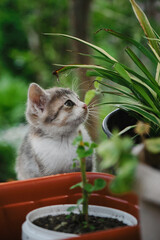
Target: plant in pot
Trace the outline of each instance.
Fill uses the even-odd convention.
[[[158,34],[153,30],[146,16],[139,6],[138,6],[134,0],[130,0],[131,4],[136,15],[143,29],[146,36],[150,50],[140,43],[135,40],[131,38],[109,29],[104,29],[106,32],[124,40],[130,43],[142,53],[147,59],[149,63],[149,66],[145,65],[138,57],[133,50],[129,47],[126,48],[126,52],[129,57],[138,68],[138,69],[131,68],[124,64],[120,62],[103,49],[95,45],[78,38],[69,35],[57,33],[46,33],[46,35],[55,36],[61,36],[75,40],[87,45],[101,55],[94,56],[96,55],[85,55],[95,58],[101,59],[102,62],[101,65],[80,65],[76,64],[72,65],[58,65],[62,67],[53,73],[57,75],[66,70],[76,68],[83,68],[90,69],[87,74],[91,76],[99,77],[95,80],[98,84],[107,88],[107,91],[97,89],[104,94],[114,94],[120,95],[124,100],[120,101],[110,102],[106,102],[98,104],[99,105],[111,104],[127,111],[130,111],[136,118],[144,121],[150,123],[151,127],[150,136],[156,136],[160,135],[160,127],[159,129],[160,121],[160,72],[160,48],[159,44],[160,38]],[[106,68],[106,63],[110,64],[110,68]],[[150,65],[154,67],[150,72]],[[115,84],[109,84],[108,81],[109,80]],[[152,73],[153,69],[155,70],[155,73]],[[108,91],[109,88],[112,91]],[[94,90],[91,90],[93,94]]]
[[[80,188],[82,189],[82,197],[78,200],[76,205],[57,205],[35,209],[28,214],[22,228],[22,240],[31,239],[64,239],[76,236],[83,233],[91,232],[101,230],[109,229],[118,227],[133,226],[137,225],[137,220],[132,215],[117,209],[96,206],[94,205],[88,205],[89,196],[95,191],[99,191],[105,188],[106,184],[105,180],[101,178],[95,179],[93,184],[89,183],[87,179],[86,173],[85,158],[93,153],[93,149],[97,146],[93,143],[83,142],[81,132],[74,142],[77,146],[77,151],[78,159],[80,164],[81,172],[81,182],[77,183],[71,187],[71,189]],[[75,165],[77,159],[74,159],[73,165]],[[136,237],[139,237],[137,233]]]
[[[110,104],[116,106],[125,112],[120,111],[120,117],[119,115],[119,111],[114,112],[115,118],[113,119],[118,119],[112,129],[117,128],[119,123],[123,123],[123,119],[125,120],[131,117],[131,123],[129,122],[125,125],[120,126],[120,130],[127,129],[124,130],[130,130],[134,127],[138,119],[150,125],[150,130],[147,138],[156,138],[160,136],[160,45],[159,47],[160,37],[153,29],[150,24],[148,19],[142,10],[134,0],[130,0],[132,6],[135,14],[143,30],[150,49],[135,40],[109,29],[103,29],[108,33],[114,36],[125,40],[130,43],[142,53],[146,57],[149,64],[148,66],[142,62],[134,51],[129,47],[126,48],[126,53],[136,66],[138,71],[120,62],[103,49],[95,45],[78,38],[64,34],[52,33],[46,35],[55,36],[63,36],[80,42],[89,46],[101,55],[88,55],[91,57],[101,59],[101,65],[61,65],[61,68],[55,72],[56,75],[68,69],[75,68],[84,68],[89,69],[88,75],[98,77],[95,81],[106,88],[106,90],[100,91],[107,94],[120,94],[123,100],[110,102],[101,103],[101,105]],[[159,178],[159,171],[150,167],[149,165],[139,164],[137,172],[139,181],[137,185],[142,187],[142,183],[147,182],[151,183],[147,184],[149,189],[150,195],[149,199],[142,195],[142,190],[141,193],[141,198],[146,204],[151,212],[157,212],[156,220],[160,215],[156,209],[156,205],[159,207],[158,197],[160,193],[157,187],[157,183]],[[154,139],[152,146],[159,145],[159,140]],[[143,162],[146,162],[148,151],[145,151]],[[145,239],[152,239],[146,230],[146,235]],[[149,227],[153,226],[153,224],[148,225],[148,229],[150,233],[154,232]],[[107,81],[109,80],[115,84],[113,86]],[[143,194],[148,196],[148,195],[146,186],[145,188],[146,193]],[[106,128],[106,120],[102,128]],[[151,145],[151,140],[147,140],[149,145]],[[110,64],[109,68],[106,67],[106,63]],[[158,162],[160,161],[157,155],[156,157]],[[146,217],[144,221],[148,221],[148,217]],[[149,70],[151,65],[153,70]],[[152,192],[153,188],[155,189],[153,194]],[[150,157],[152,162],[153,157]],[[144,232],[143,227],[141,232]],[[130,133],[134,135],[133,131]],[[144,145],[146,148],[147,144]],[[147,159],[147,164],[149,163]],[[147,181],[145,178],[146,175]]]
[[[158,185],[160,180],[159,166],[160,158],[160,138],[154,138],[146,139],[146,134],[148,134],[150,127],[149,125],[139,121],[136,127],[135,132],[140,135],[143,143],[135,146],[135,144],[132,138],[128,136],[121,136],[117,133],[113,134],[110,139],[105,140],[104,142],[99,145],[98,150],[99,154],[101,155],[103,160],[101,164],[101,167],[103,170],[109,168],[114,167],[115,172],[116,176],[110,184],[110,188],[112,192],[119,193],[129,192],[132,188],[139,196],[140,208],[140,219],[141,231],[142,239],[147,240],[151,239],[158,240],[160,235],[159,223],[160,219],[160,204],[159,197],[160,193]]]

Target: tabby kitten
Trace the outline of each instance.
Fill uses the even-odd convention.
[[[17,158],[16,166],[17,178],[20,180],[37,177],[61,173],[65,173],[75,171],[79,171],[79,167],[72,169],[72,160],[77,157],[76,151],[76,147],[72,145],[74,138],[78,135],[78,131],[81,130],[84,140],[90,142],[90,138],[83,124],[87,117],[88,113],[88,109],[86,104],[80,101],[76,93],[68,89],[56,87],[45,90],[41,88],[38,84],[33,83],[29,86],[28,97],[26,114],[26,118],[29,124],[29,129],[20,148],[18,157]],[[92,167],[92,157],[88,157],[86,160],[87,171],[91,171]]]

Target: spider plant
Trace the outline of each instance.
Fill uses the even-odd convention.
[[[160,38],[158,34],[152,28],[146,15],[134,0],[130,0],[131,5],[138,20],[143,30],[146,37],[146,41],[148,42],[149,48],[131,38],[109,29],[103,29],[108,33],[113,35],[116,37],[123,39],[131,44],[141,52],[150,62],[149,64],[153,64],[155,70],[154,74],[150,71],[148,66],[142,62],[132,48],[128,47],[125,50],[129,57],[134,63],[138,67],[139,71],[124,64],[120,62],[103,49],[93,44],[73,36],[57,33],[47,33],[47,35],[56,36],[60,36],[69,38],[77,41],[88,46],[98,53],[98,55],[90,55],[82,53],[84,55],[97,59],[101,60],[101,65],[80,65],[76,64],[70,65],[57,65],[62,67],[53,73],[57,75],[62,72],[68,69],[79,68],[85,68],[90,70],[86,73],[90,76],[101,77],[96,79],[99,84],[111,89],[109,93],[123,96],[121,101],[105,102],[100,104],[111,104],[123,109],[133,112],[138,116],[144,121],[149,123],[151,127],[151,135],[156,136],[160,135],[160,44]],[[106,62],[110,64],[110,68],[106,67]],[[109,83],[110,81],[116,83],[111,85]],[[104,91],[102,92],[108,94],[108,91]],[[101,81],[98,79],[104,79]]]

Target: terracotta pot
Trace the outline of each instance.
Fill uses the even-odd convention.
[[[71,204],[75,203],[81,196],[80,188],[76,188],[70,191],[70,187],[80,181],[81,177],[80,173],[70,173],[68,174],[62,174],[46,177],[27,180],[21,181],[17,181],[5,183],[0,183],[0,238],[4,240],[9,240],[13,239],[20,240],[21,238],[21,226],[24,221],[27,214],[32,210],[40,207],[59,204]],[[136,195],[132,193],[121,196],[116,196],[109,192],[108,187],[100,191],[93,193],[90,198],[89,203],[94,205],[105,206],[118,209],[130,213],[138,219],[138,206],[137,199]],[[101,240],[105,239],[110,240],[136,240],[140,240],[139,229],[139,225],[133,226],[121,227],[114,230],[98,231],[100,232],[85,234],[80,236],[76,239],[97,239]],[[109,183],[113,177],[113,176],[103,173],[87,173],[87,177],[90,183],[93,183],[96,178],[103,178]]]

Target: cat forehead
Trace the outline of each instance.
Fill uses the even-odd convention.
[[[51,101],[53,101],[60,98],[65,96],[68,97],[69,95],[74,97],[78,97],[78,95],[69,89],[63,88],[54,88],[47,90],[48,94],[49,92],[51,96]]]

